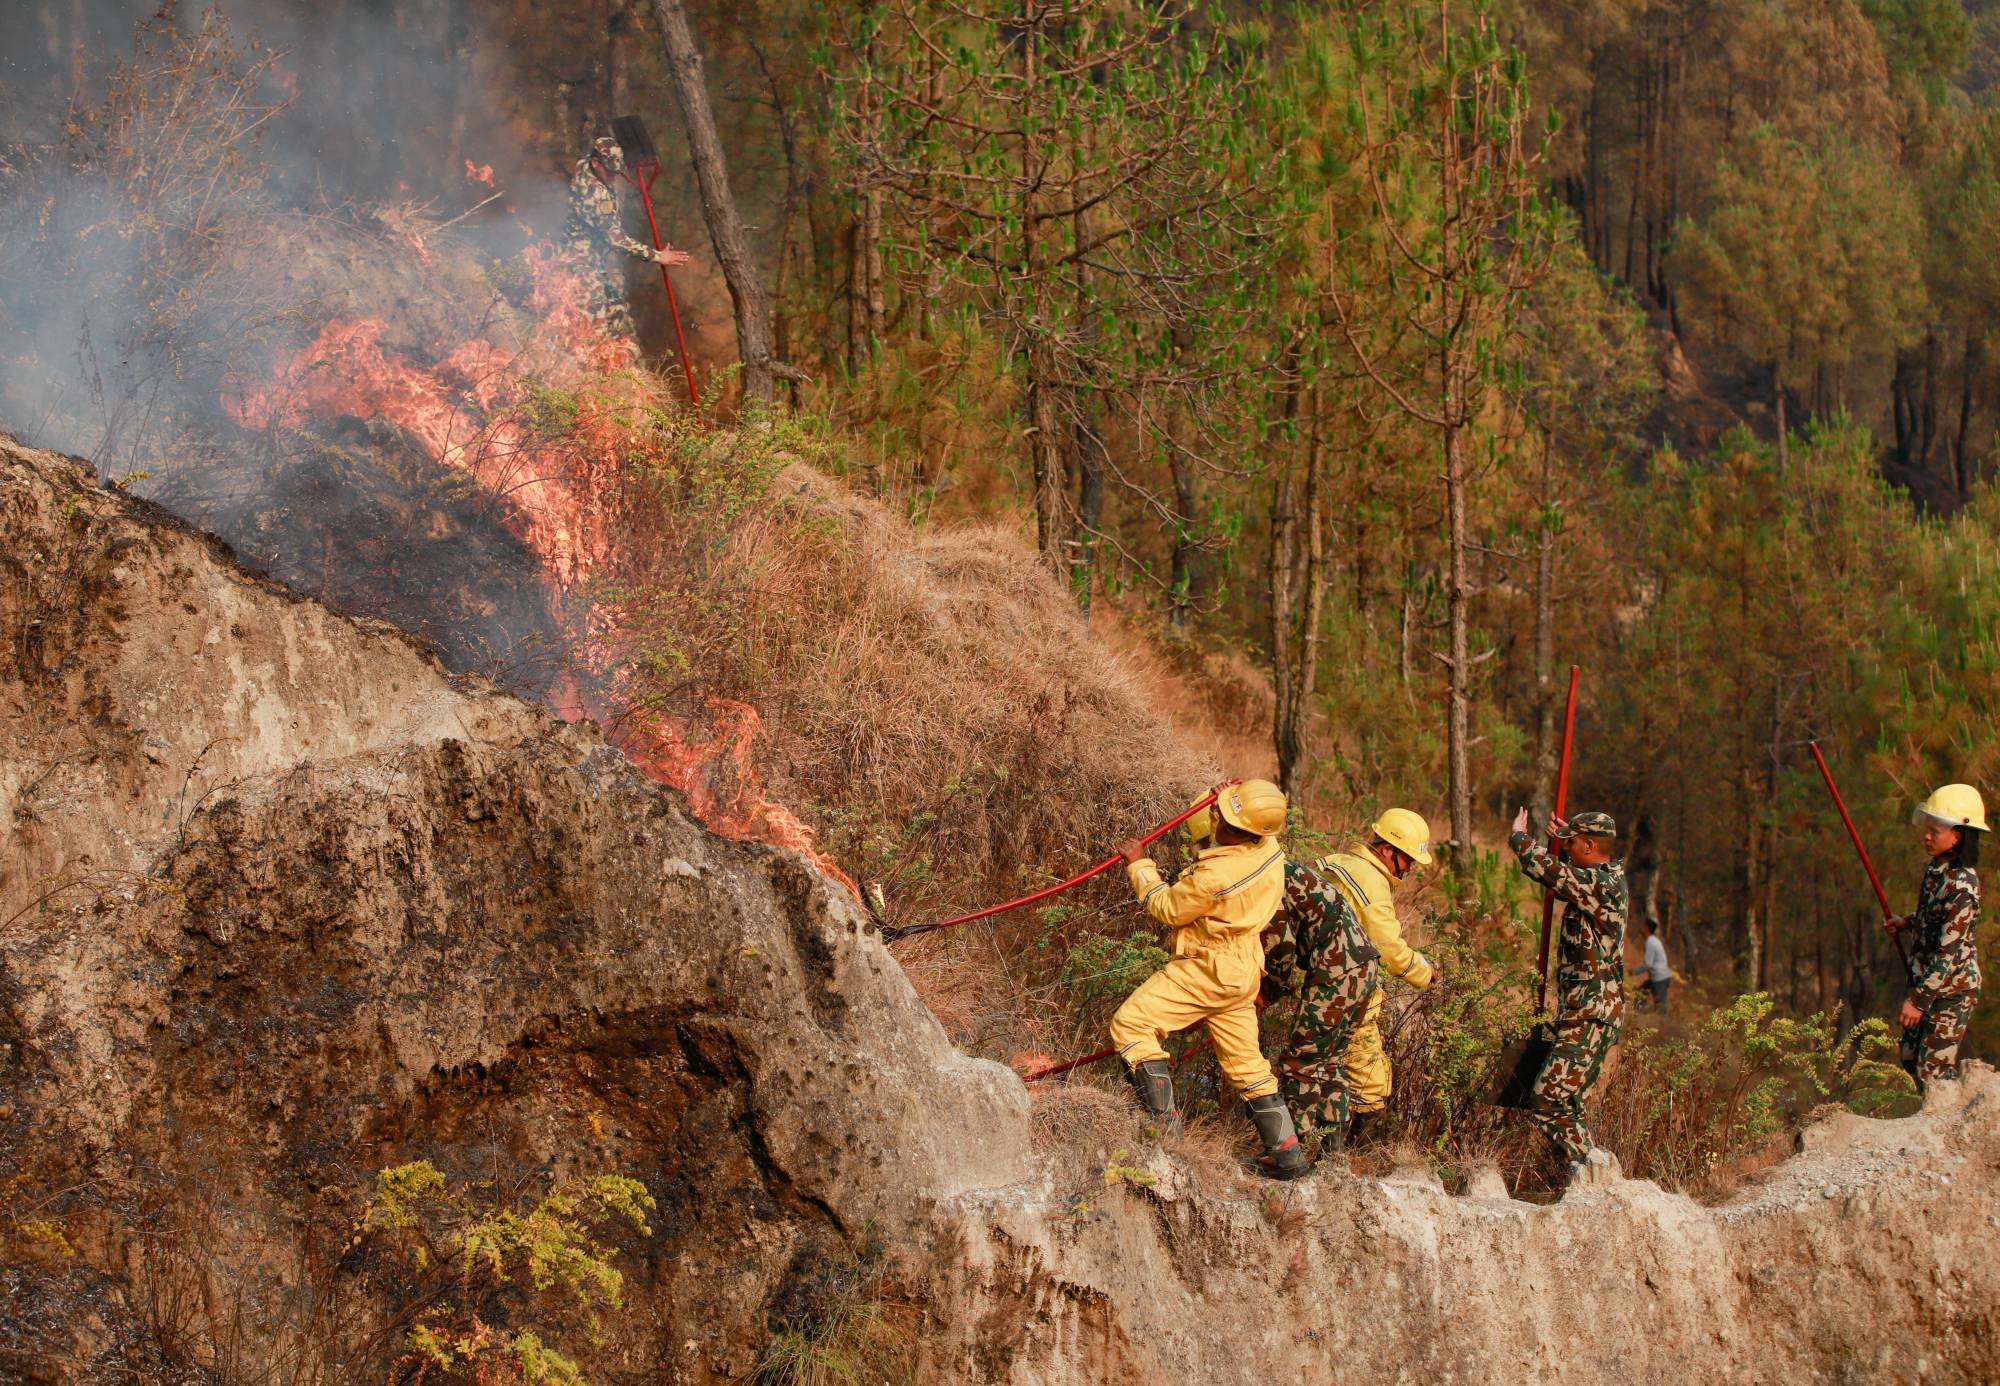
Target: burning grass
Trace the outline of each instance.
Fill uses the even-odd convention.
[[[1134,639],[1112,653],[1014,534],[990,527],[925,533],[828,477],[853,468],[831,427],[806,416],[715,432],[589,317],[579,268],[545,245],[504,253],[421,206],[282,209],[265,194],[254,142],[265,72],[217,26],[191,36],[165,27],[69,150],[25,168],[0,243],[17,273],[0,308],[50,326],[10,375],[2,413],[54,445],[99,454],[100,466],[147,473],[134,487],[221,535],[253,561],[341,609],[399,623],[436,641],[448,663],[602,724],[635,761],[680,790],[716,831],[798,847],[833,877],[883,881],[889,917],[904,923],[979,904],[1069,873],[1180,806],[1219,771],[1181,739],[1203,710],[1170,723],[1148,705],[1164,683],[1185,694],[1190,675]],[[1132,926],[1121,881],[1106,880],[1046,913],[903,949],[918,980],[962,1042],[989,1054],[1067,1045],[1101,1021],[1103,981],[1071,954]],[[225,160],[230,175],[199,220],[157,214],[130,173],[134,159],[165,157],[147,122],[213,104],[229,118],[191,126],[202,158]],[[77,315],[50,314],[32,286],[57,282],[82,305],[137,305],[115,335],[148,348],[86,391],[64,375]],[[195,188],[194,168],[175,165],[165,186]]]

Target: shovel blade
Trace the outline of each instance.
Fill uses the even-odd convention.
[[[1531,1106],[1534,1086],[1549,1055],[1553,1043],[1551,1027],[1539,1022],[1528,1035],[1502,1052],[1488,1096],[1492,1105],[1507,1109],[1524,1110]]]

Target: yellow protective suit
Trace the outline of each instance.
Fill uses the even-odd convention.
[[[1264,966],[1260,934],[1283,901],[1284,855],[1273,838],[1256,843],[1210,847],[1169,886],[1153,861],[1144,858],[1128,867],[1129,880],[1151,918],[1173,930],[1172,960],[1133,992],[1111,1020],[1110,1035],[1128,1069],[1150,1059],[1169,1057],[1159,1041],[1166,1035],[1206,1021],[1223,1073],[1245,1100],[1277,1091],[1277,1080],[1261,1051],[1255,1001]]]
[[[1434,975],[1430,962],[1405,941],[1392,901],[1393,882],[1376,857],[1363,845],[1352,851],[1334,854],[1315,864],[1318,871],[1338,888],[1355,909],[1371,942],[1379,949],[1381,968],[1420,989],[1429,987]],[[1352,1035],[1343,1059],[1351,1113],[1379,1111],[1386,1106],[1392,1087],[1391,1065],[1383,1047],[1379,1023],[1384,991],[1378,986],[1370,995],[1361,1022]]]

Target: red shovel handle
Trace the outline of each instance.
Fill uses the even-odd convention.
[[[1877,898],[1885,921],[1894,915],[1878,876],[1816,740],[1809,742],[1809,747]],[[1892,931],[1890,935],[1907,973],[1908,957],[1900,935]]]
[[[1020,898],[935,922],[884,929],[884,937],[891,941],[961,925],[1036,903],[1064,892],[1120,864],[1123,855],[1115,854],[1078,875]],[[1212,791],[1193,805],[1140,839],[1141,845],[1151,844],[1217,801],[1218,791]]]

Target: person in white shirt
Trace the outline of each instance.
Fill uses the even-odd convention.
[[[1645,975],[1646,983],[1662,1021],[1668,1019],[1668,997],[1672,979],[1672,973],[1664,945],[1657,933],[1656,925],[1652,919],[1643,919],[1645,934],[1643,966],[1630,970],[1633,976]]]

